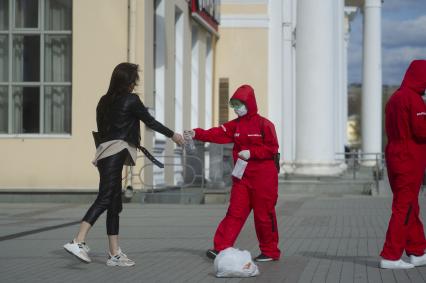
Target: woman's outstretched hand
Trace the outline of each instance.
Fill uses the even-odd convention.
[[[172,137],[172,139],[177,145],[182,146],[184,144],[184,140],[181,134],[177,133],[174,133]]]

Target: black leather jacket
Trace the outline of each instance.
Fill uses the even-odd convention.
[[[152,117],[140,99],[138,95],[131,93],[121,95],[117,95],[111,106],[105,109],[104,105],[107,99],[105,95],[101,97],[97,107],[96,116],[98,131],[103,142],[119,139],[120,140],[124,140],[136,146],[140,145],[141,138],[140,133],[140,121],[153,130],[158,132],[170,138],[175,133]]]

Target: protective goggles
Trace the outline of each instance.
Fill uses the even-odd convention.
[[[230,107],[234,109],[237,108],[239,108],[245,104],[241,101],[237,99],[231,99],[229,103]]]

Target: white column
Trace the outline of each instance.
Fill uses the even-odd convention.
[[[283,138],[283,121],[281,115],[283,111],[283,95],[282,82],[283,78],[282,65],[282,43],[283,45],[282,36],[282,10],[283,2],[280,0],[270,0],[268,7],[269,10],[268,49],[268,117],[275,125],[278,140],[280,147],[280,151],[284,157],[283,148],[288,148],[284,145]]]
[[[296,63],[295,40],[294,35],[296,24],[296,0],[284,0],[282,9],[283,19],[282,27],[283,26],[282,34],[283,42],[282,59],[281,63],[283,72],[282,77],[283,103],[281,115],[283,123],[282,132],[283,130],[283,158],[286,163],[284,170],[287,172],[291,173],[293,168],[291,165],[295,160],[296,156],[296,74]]]
[[[335,26],[334,39],[335,45],[334,70],[335,104],[335,138],[334,149],[335,153],[340,153],[344,152],[345,136],[345,129],[344,104],[346,93],[343,85],[344,81],[343,75],[344,75],[344,39],[344,0],[336,0],[335,9]],[[341,159],[344,155],[336,155],[337,158]]]
[[[295,0],[271,0],[269,3],[269,67],[268,86],[269,90],[268,99],[268,117],[274,122],[280,147],[280,152],[283,160],[288,165],[295,161],[295,61],[294,34],[296,14],[296,5]],[[284,171],[288,173],[292,173],[292,166],[286,166]]]
[[[198,112],[199,78],[199,47],[198,28],[197,24],[192,24],[192,45],[191,68],[191,125],[191,129],[198,127]]]
[[[364,9],[364,31],[363,54],[363,72],[362,95],[362,149],[364,153],[378,153],[382,152],[382,85],[381,62],[381,0],[365,0]],[[375,165],[375,160],[363,162],[367,166],[371,166]],[[374,156],[365,156],[368,158],[374,158]]]
[[[146,106],[152,109],[155,104],[154,78],[155,66],[153,58],[154,58],[154,39],[154,26],[151,24],[156,21],[156,16],[155,1],[151,1],[144,3],[144,10],[143,19],[144,23],[143,27],[144,35],[144,51],[143,55],[144,61],[144,72],[142,72],[143,89],[144,97],[143,99]],[[147,166],[143,173],[142,186],[142,190],[146,190],[154,184],[154,166]],[[143,143],[146,148],[152,150],[154,146],[154,131],[150,131],[145,129],[143,133]]]
[[[334,67],[334,40],[333,33],[335,21],[334,5],[336,4],[335,0],[298,0],[297,5],[296,66],[296,89],[297,93],[296,108],[296,141],[297,146],[296,153],[295,174],[321,176],[339,175],[342,171],[339,163],[335,161],[333,119],[334,121],[334,85],[333,70],[329,70]]]
[[[155,33],[154,37],[156,41],[154,54],[155,54],[154,62],[155,74],[155,117],[159,122],[164,123],[165,121],[164,105],[165,97],[165,78],[166,66],[165,62],[166,58],[166,45],[165,8],[165,0],[155,0]],[[155,133],[155,139],[164,139],[164,136],[156,132]]]
[[[175,120],[174,130],[179,133],[183,133],[183,119],[184,115],[183,110],[184,84],[184,19],[183,12],[176,6],[175,17],[175,48],[174,52],[175,58],[175,78],[174,82],[175,82],[174,94]],[[180,166],[174,166],[174,184],[178,184],[179,182],[183,181]],[[181,155],[175,152],[174,157],[174,164],[181,164]]]
[[[348,17],[345,12],[345,18],[344,37],[343,60],[343,90],[344,92],[342,104],[343,119],[344,127],[344,138],[343,140],[345,145],[348,145],[347,131],[348,117],[348,56],[349,40],[350,36],[349,31],[349,23]]]
[[[175,113],[175,126],[174,130],[179,133],[183,132],[183,90],[184,92],[183,83],[184,85],[183,78],[184,68],[183,64],[184,58],[184,18],[182,12],[176,8],[175,17],[175,48],[174,52],[175,58],[175,85],[174,89],[175,93],[174,101]]]
[[[213,119],[212,114],[213,108],[212,104],[213,100],[213,48],[212,44],[213,39],[211,34],[207,34],[206,41],[205,75],[205,125],[204,125],[206,129],[213,127]]]

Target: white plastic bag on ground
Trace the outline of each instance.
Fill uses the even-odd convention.
[[[239,250],[231,247],[221,251],[216,257],[214,261],[214,266],[215,272],[217,277],[251,277],[259,275],[259,270],[252,260],[250,252],[243,250]]]

